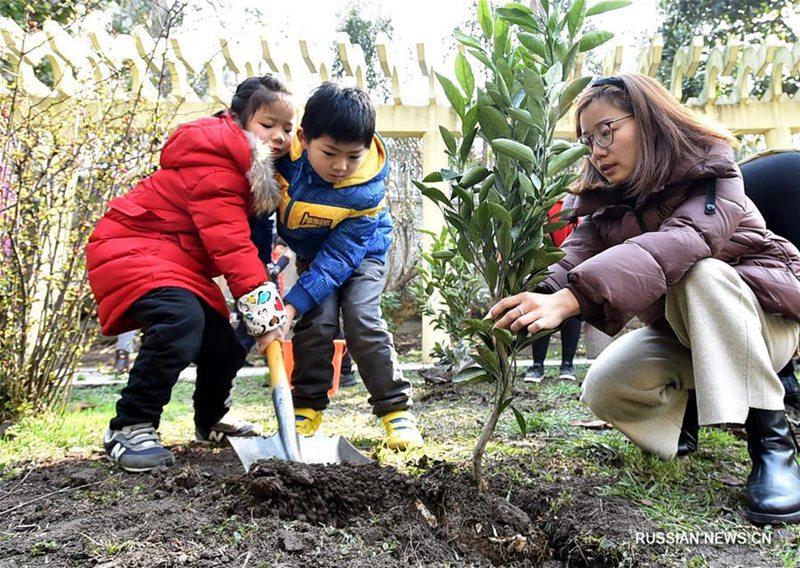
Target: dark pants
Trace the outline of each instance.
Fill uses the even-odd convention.
[[[244,363],[245,354],[228,320],[191,292],[180,288],[166,287],[151,291],[133,303],[128,314],[142,324],[144,333],[139,353],[130,372],[127,386],[123,389],[116,407],[118,415],[109,422],[111,429],[118,430],[125,426],[148,422],[158,427],[163,408],[170,401],[171,391],[181,371],[193,362],[197,365],[197,376],[194,395],[195,423],[198,427],[206,429],[218,422],[230,408],[230,395],[236,373]]]
[[[561,334],[562,352],[562,364],[572,364],[577,348],[580,336],[581,326],[581,320],[577,317],[570,317],[563,322],[559,328]],[[544,363],[548,350],[551,334],[548,334],[535,342],[532,347],[534,363]]]
[[[411,405],[411,384],[404,378],[399,366],[393,343],[393,338],[381,314],[380,301],[384,283],[385,265],[381,262],[367,257],[343,285],[320,304],[303,315],[296,324],[292,340],[294,363],[292,382],[294,387],[292,393],[295,408],[325,409],[329,405],[328,389],[332,386],[334,341],[340,334],[340,311],[348,349],[358,367],[359,373],[370,395],[368,402],[372,405],[374,414],[381,416],[393,411],[408,409]]]

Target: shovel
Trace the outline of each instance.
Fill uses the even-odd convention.
[[[228,437],[229,442],[247,472],[255,461],[272,458],[306,463],[325,464],[361,464],[370,463],[370,459],[358,451],[351,443],[341,436],[320,436],[306,437],[298,436],[296,432],[294,410],[291,393],[283,361],[281,341],[271,341],[267,348],[267,362],[269,367],[273,404],[278,423],[278,431],[270,437]]]

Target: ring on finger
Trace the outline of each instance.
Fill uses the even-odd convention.
[[[520,317],[524,316],[526,314],[525,310],[520,306],[522,305],[517,305],[516,308],[520,313]]]

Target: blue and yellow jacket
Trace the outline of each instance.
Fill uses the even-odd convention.
[[[277,162],[278,179],[282,187],[282,197],[277,216],[278,234],[299,257],[309,262],[309,268],[299,276],[298,281],[284,297],[285,302],[292,304],[301,315],[317,306],[349,278],[365,258],[373,258],[384,262],[391,242],[392,220],[385,199],[385,180],[389,171],[388,153],[382,139],[376,133],[366,158],[353,176],[335,184],[324,181],[312,168],[299,142],[296,138],[289,154]]]

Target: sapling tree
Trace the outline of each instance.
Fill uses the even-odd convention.
[[[614,34],[597,30],[583,32],[585,18],[631,4],[628,0],[604,1],[587,7],[585,0],[540,0],[531,7],[514,2],[492,11],[487,0],[478,0],[478,22],[483,37],[474,37],[456,30],[455,37],[465,48],[455,61],[455,82],[439,74],[439,82],[462,124],[460,138],[440,127],[447,153],[456,167],[431,173],[418,185],[425,196],[439,205],[456,245],[445,254],[460,257],[483,278],[493,304],[502,297],[533,289],[546,278],[548,267],[564,256],[551,242],[547,234],[564,226],[564,222],[550,219],[548,212],[576,179],[571,167],[590,151],[583,145],[553,138],[556,126],[591,79],[576,73],[577,56],[609,40]],[[464,332],[477,344],[474,358],[478,366],[463,371],[459,380],[494,383],[494,394],[490,414],[475,447],[472,461],[474,478],[480,489],[485,489],[482,465],[484,451],[502,412],[511,407],[524,433],[526,419],[512,404],[517,355],[547,331],[530,336],[493,328],[492,319],[472,319],[465,321]],[[482,137],[495,153],[492,168],[481,166],[464,167],[475,137]],[[477,86],[472,64],[482,65],[487,81]],[[450,190],[448,194],[429,184],[446,181]]]
[[[421,253],[421,261],[418,267],[418,277],[412,288],[423,315],[430,317],[434,329],[446,333],[447,343],[436,342],[431,354],[438,359],[439,364],[446,366],[448,374],[457,374],[471,363],[470,353],[472,346],[470,339],[463,334],[464,321],[474,316],[479,309],[488,307],[481,300],[481,292],[483,281],[460,256],[449,254],[454,242],[448,230],[444,227],[438,235],[430,231],[420,230],[432,239],[430,250]],[[445,309],[437,309],[429,304],[429,300],[435,293],[439,294]]]

